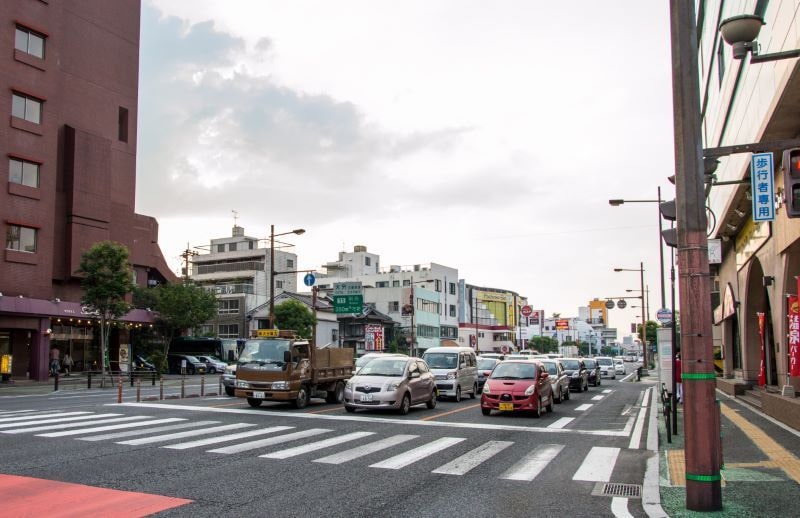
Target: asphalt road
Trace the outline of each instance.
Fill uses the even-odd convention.
[[[0,431],[3,447],[2,473],[180,498],[192,501],[161,512],[159,516],[483,516],[645,516],[640,499],[592,495],[606,483],[642,485],[647,460],[644,398],[651,385],[609,380],[554,407],[554,412],[538,419],[524,415],[482,415],[477,400],[441,401],[434,410],[414,406],[408,416],[371,412],[346,413],[343,407],[316,400],[302,411],[269,402],[254,410],[242,399],[215,396],[136,403],[134,392],[126,387],[123,405],[116,404],[116,391],[74,391],[51,394],[3,396],[0,392]]]

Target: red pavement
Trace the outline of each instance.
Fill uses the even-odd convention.
[[[193,502],[188,500],[144,493],[116,490],[28,477],[0,474],[0,507],[3,517],[72,517],[76,516],[131,517],[141,517]]]

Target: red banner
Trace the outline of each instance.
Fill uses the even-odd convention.
[[[761,358],[758,382],[759,386],[766,386],[765,359],[765,314],[760,312],[757,313],[758,321],[758,329],[760,338]]]
[[[790,376],[800,376],[800,301],[797,296],[788,296],[788,321],[789,369]]]

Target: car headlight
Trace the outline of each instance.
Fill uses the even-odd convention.
[[[456,373],[454,372],[448,372],[446,377],[448,378],[446,379],[455,379],[456,377]]]
[[[390,382],[387,386],[387,390],[388,392],[392,392],[396,390],[400,386],[401,382]]]
[[[276,381],[271,384],[271,389],[274,390],[288,390],[288,383],[285,381]]]
[[[237,379],[236,382],[236,387],[238,388],[242,388],[244,389],[249,388],[249,384],[248,382],[243,380]]]
[[[580,375],[580,373],[578,372],[574,372],[572,375],[573,378],[578,378]]]
[[[348,390],[352,390],[353,386],[353,382],[352,379],[348,379],[345,384],[345,389]]]
[[[483,387],[482,392],[485,394],[492,394],[488,380],[487,381]]]
[[[231,367],[232,366],[227,366],[224,371],[225,374],[230,375],[235,375],[235,368]]]
[[[535,393],[536,386],[537,385],[533,384],[529,386],[524,393],[525,395],[529,396]]]

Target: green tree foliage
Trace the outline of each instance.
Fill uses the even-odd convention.
[[[646,323],[646,340],[648,344],[652,344],[656,343],[657,329],[662,326],[657,321],[648,320]],[[641,324],[637,324],[637,334],[641,340],[642,332],[642,328]]]
[[[129,263],[129,251],[124,245],[109,241],[103,241],[95,244],[82,255],[78,273],[84,277],[80,285],[84,291],[81,301],[84,305],[89,307],[100,319],[100,339],[102,359],[101,363],[103,380],[108,367],[108,341],[110,320],[116,319],[126,314],[131,309],[125,298],[134,288],[132,272]]]
[[[546,336],[534,336],[528,340],[528,347],[542,353],[558,353],[558,340],[554,338]]]
[[[293,299],[289,299],[276,305],[274,310],[276,326],[279,329],[293,330],[297,332],[298,336],[305,338],[311,338],[312,334],[312,329],[316,323],[313,313],[302,303]]]
[[[213,318],[217,311],[217,301],[215,295],[191,281],[183,281],[176,283],[159,285],[151,290],[155,296],[156,303],[154,308],[158,313],[157,321],[164,331],[165,340],[164,355],[168,354],[169,345],[174,337],[179,336],[183,330],[190,330]]]

